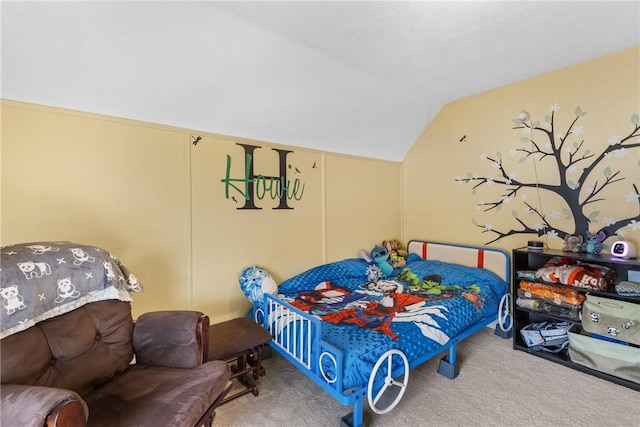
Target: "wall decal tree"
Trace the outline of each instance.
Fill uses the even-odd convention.
[[[526,217],[513,208],[512,213],[515,223],[510,229],[498,230],[490,222],[480,223],[473,218],[473,224],[492,236],[487,245],[509,236],[525,234],[546,235],[563,239],[568,235],[586,236],[589,232],[596,234],[602,232],[607,236],[618,234],[623,237],[627,226],[635,231],[640,230],[640,182],[627,183],[629,190],[624,197],[626,202],[637,204],[637,214],[615,219],[611,216],[604,216],[600,221],[601,211],[596,209],[606,200],[607,190],[614,185],[624,185],[625,178],[613,160],[626,158],[630,150],[640,147],[640,120],[637,113],[631,116],[632,130],[624,137],[612,136],[605,147],[596,152],[586,148],[580,136],[585,129],[577,123],[586,114],[579,106],[575,110],[575,117],[564,133],[560,132],[555,123],[555,114],[559,109],[559,105],[552,105],[550,115],[545,116],[543,124],[532,120],[527,112],[522,112],[514,121],[513,129],[523,132],[522,146],[512,149],[510,154],[518,158],[517,163],[533,162],[537,178],[531,181],[519,180],[517,172],[509,170],[503,161],[502,153],[498,151],[494,157],[484,154],[480,157],[491,164],[497,176],[479,176],[468,172],[466,178],[457,177],[456,182],[470,184],[474,195],[483,187],[501,186],[501,194],[492,201],[479,201],[476,206],[484,212],[498,212],[513,201],[526,189],[554,193],[563,199],[566,206],[560,210],[556,209],[548,215],[522,195],[521,199]],[[538,179],[536,167],[544,163],[545,171],[552,167],[554,173],[546,173],[543,180]],[[574,227],[563,225],[571,218]],[[599,229],[589,230],[594,223]],[[559,220],[563,212],[565,222]],[[577,173],[577,179],[569,178]],[[637,174],[632,179],[639,179]]]

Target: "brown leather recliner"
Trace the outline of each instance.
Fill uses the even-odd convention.
[[[211,425],[217,405],[229,390],[229,366],[223,361],[207,362],[209,317],[194,311],[170,311],[146,313],[133,322],[130,304],[116,299],[89,303],[72,311],[38,323],[30,328],[7,337],[0,342],[1,384],[0,424],[4,427],[53,426],[136,426],[186,426]]]

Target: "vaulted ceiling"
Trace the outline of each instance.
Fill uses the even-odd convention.
[[[2,98],[79,110],[270,142],[399,161],[438,112],[448,102],[640,44],[640,2],[636,1],[447,1],[397,2],[393,1],[249,2],[150,2],[18,2],[2,1]]]

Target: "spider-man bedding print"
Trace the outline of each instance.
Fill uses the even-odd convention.
[[[494,314],[501,298],[507,291],[507,284],[496,275],[487,270],[422,259],[414,254],[409,254],[406,266],[383,280],[368,281],[366,271],[368,264],[362,259],[350,259],[319,266],[298,275],[282,283],[278,289],[279,298],[325,322],[322,331],[322,339],[341,350],[346,355],[343,376],[344,389],[366,383],[372,367],[383,353],[390,349],[399,349],[405,353],[410,362],[446,343],[453,337],[480,320]]]

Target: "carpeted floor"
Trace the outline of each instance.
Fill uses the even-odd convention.
[[[522,352],[512,350],[511,340],[504,340],[494,335],[492,330],[486,328],[458,345],[460,375],[453,381],[437,373],[439,356],[410,371],[409,384],[403,398],[396,408],[386,415],[372,413],[365,402],[365,424],[371,427],[396,426],[557,426],[640,427],[640,392],[629,389]],[[259,396],[247,394],[218,408],[214,426],[221,427],[283,426],[338,427],[341,417],[352,411],[350,407],[343,406],[274,351],[272,357],[263,363],[267,374],[259,380]]]

